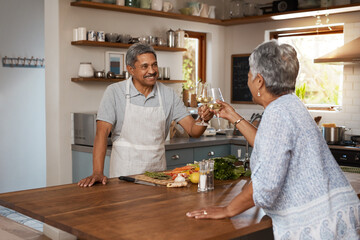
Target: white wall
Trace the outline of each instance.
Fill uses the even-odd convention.
[[[3,67],[1,63],[0,70],[0,187],[0,193],[4,192],[43,187],[46,185],[45,132],[45,76],[43,68],[15,68]],[[11,57],[44,58],[44,0],[39,0],[26,1],[20,0],[0,0],[0,57]]]
[[[232,54],[239,54],[250,53],[255,47],[266,39],[265,31],[279,29],[311,26],[315,26],[315,18],[300,19],[250,24],[227,27],[225,31],[227,41],[226,44],[227,45],[225,57],[225,79],[231,79],[231,74],[230,66]],[[312,116],[322,116],[321,123],[332,122],[340,126],[345,126],[352,129],[345,134],[360,135],[360,65],[344,66],[344,75],[343,110],[338,112],[327,112],[311,111]],[[329,15],[330,23],[344,23],[344,38],[346,42],[360,36],[360,15],[357,11],[356,13]],[[262,107],[248,104],[237,104],[233,106],[239,113],[249,118],[253,112],[263,112]],[[226,100],[230,102],[230,89],[231,85],[230,81],[226,81],[225,92]],[[325,23],[325,17],[322,21]]]

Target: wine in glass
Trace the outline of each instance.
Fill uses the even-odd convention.
[[[219,100],[224,101],[224,99],[221,92],[220,88],[211,88],[210,95],[210,102],[208,103],[208,107],[213,110],[219,110],[221,107],[222,106],[215,101]]]
[[[197,100],[200,104],[205,105],[211,101],[212,101],[212,98],[210,92],[210,88],[208,84],[206,82],[205,84],[199,83],[197,94]],[[208,126],[210,124],[205,123],[203,117],[204,116],[200,116],[201,120],[201,122],[196,122],[196,125],[204,126]]]
[[[219,127],[218,131],[220,131],[221,126],[219,117],[218,116],[218,111],[221,107],[221,104],[220,104],[215,101],[219,100],[224,101],[224,99],[221,92],[220,88],[211,88],[211,100],[208,104],[208,107],[212,110],[214,110],[216,114],[215,113],[217,120],[218,118],[218,123]]]

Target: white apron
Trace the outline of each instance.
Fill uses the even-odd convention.
[[[126,104],[124,116],[124,120],[119,138],[113,143],[110,161],[110,177],[115,177],[131,175],[143,173],[146,171],[162,171],[166,169],[165,148],[165,126],[166,120],[164,111],[162,105],[162,101],[159,87],[157,86],[159,101],[159,107],[145,107],[136,105],[130,103],[130,82],[131,78],[127,80],[126,89]]]

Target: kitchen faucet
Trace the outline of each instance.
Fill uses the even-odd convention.
[[[250,142],[246,141],[246,148],[245,157],[243,161],[243,165],[245,169],[246,170],[250,168],[249,165],[250,161],[249,150],[249,143]],[[251,117],[249,122],[250,122],[252,125],[254,121],[258,119],[259,121],[256,126],[257,127],[258,127],[262,117],[262,114],[257,113],[253,113]]]

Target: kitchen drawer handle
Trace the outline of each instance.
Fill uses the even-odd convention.
[[[180,158],[179,155],[175,154],[177,155],[174,155],[170,158],[173,160],[178,160]]]
[[[212,151],[210,151],[209,153],[208,151],[208,156],[214,156],[216,154]]]

